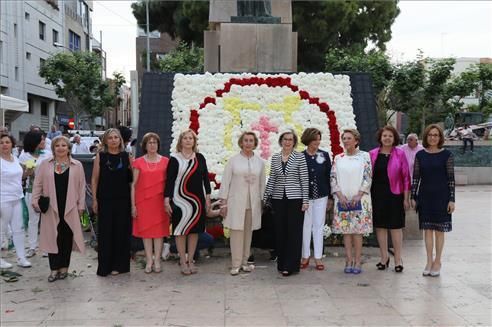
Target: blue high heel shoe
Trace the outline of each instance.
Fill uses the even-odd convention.
[[[360,274],[362,271],[360,263],[359,265],[354,265],[352,268],[352,274]]]
[[[349,274],[353,272],[353,263],[346,262],[345,268],[344,269],[344,273]]]

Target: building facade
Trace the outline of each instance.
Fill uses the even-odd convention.
[[[79,51],[90,50],[91,21],[92,1],[78,0],[40,0],[36,1],[0,1],[0,86],[2,94],[8,96],[27,101],[29,105],[29,113],[21,113],[6,111],[4,124],[8,126],[14,137],[20,140],[32,124],[40,126],[44,130],[48,131],[52,123],[61,123],[67,119],[68,115],[59,114],[64,101],[57,96],[53,87],[44,83],[44,79],[39,76],[40,65],[50,56],[60,51]]]

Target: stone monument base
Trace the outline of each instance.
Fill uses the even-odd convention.
[[[410,209],[405,212],[405,227],[403,230],[403,236],[404,240],[422,240],[423,238],[423,233],[419,228],[418,215],[414,209]]]

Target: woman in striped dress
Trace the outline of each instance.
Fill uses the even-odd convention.
[[[273,155],[271,161],[271,165],[270,176],[268,180],[264,197],[265,202],[271,202],[273,211],[276,242],[276,248],[278,256],[277,267],[278,271],[284,276],[288,276],[294,273],[298,273],[300,269],[304,216],[304,211],[308,210],[309,202],[309,178],[306,161],[304,154],[294,151],[299,139],[293,130],[289,130],[280,134],[279,143],[282,148],[281,152]]]
[[[197,135],[191,130],[186,130],[180,134],[176,148],[176,153],[171,154],[167,170],[167,176],[165,190],[165,208],[167,212],[172,218],[173,234],[176,238],[177,249],[180,257],[181,273],[185,275],[189,275],[197,272],[193,259],[198,240],[198,234],[205,231],[205,217],[210,208],[210,196],[211,190],[206,162],[204,156],[197,152]]]

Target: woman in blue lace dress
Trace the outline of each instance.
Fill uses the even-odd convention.
[[[412,207],[417,209],[419,216],[419,225],[421,230],[424,230],[424,234],[427,257],[427,263],[423,273],[424,276],[429,276],[436,277],[440,275],[441,263],[441,259],[444,243],[444,233],[452,230],[451,216],[454,210],[455,194],[454,163],[453,156],[451,152],[443,148],[444,140],[444,135],[442,130],[438,125],[432,124],[425,129],[423,137],[423,142],[424,150],[417,153],[415,160],[412,184]],[[435,247],[435,257],[432,255]]]

